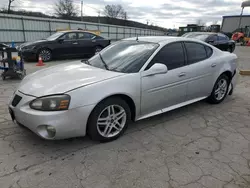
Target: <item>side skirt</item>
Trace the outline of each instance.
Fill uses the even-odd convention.
[[[202,97],[194,99],[181,103],[180,103],[176,105],[171,106],[157,111],[150,113],[140,117],[137,119],[136,120],[136,121],[151,117],[156,115],[164,113],[178,108],[191,104],[202,100],[208,97],[206,96],[204,97]]]

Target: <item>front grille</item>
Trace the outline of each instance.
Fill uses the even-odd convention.
[[[21,101],[22,97],[18,95],[15,95],[12,101],[12,106],[14,106],[14,107],[18,105],[19,102]]]

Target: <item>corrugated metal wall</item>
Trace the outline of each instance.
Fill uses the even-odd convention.
[[[222,26],[221,30],[224,32],[232,32],[238,28],[240,19],[240,16],[226,16],[224,17],[223,18]],[[243,15],[241,22],[241,26],[240,27],[244,28],[246,26],[250,26],[250,16]]]
[[[147,36],[152,35],[150,36],[164,35],[164,32],[155,30],[144,29],[142,28],[126,27],[114,25],[100,24],[96,23],[84,22],[65,20],[49,19],[33,17],[21,16],[4,14],[0,14],[0,42],[9,43],[12,41],[19,43],[45,38],[56,32],[57,29],[65,29],[69,28],[72,29],[76,29],[80,28],[90,30],[101,30],[101,36],[113,40],[117,40],[130,37],[141,36]]]

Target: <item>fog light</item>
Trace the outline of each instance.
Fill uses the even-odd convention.
[[[52,138],[55,136],[56,132],[56,130],[53,126],[49,125],[46,127],[48,134],[48,135],[51,139]]]
[[[37,127],[37,131],[40,136],[46,139],[54,139],[54,138],[56,134],[56,128],[54,126],[48,125],[41,125]]]

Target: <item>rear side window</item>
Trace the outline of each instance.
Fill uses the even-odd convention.
[[[206,51],[207,55],[207,58],[211,57],[213,53],[213,52],[212,48],[211,48],[207,46],[205,46]]]
[[[183,48],[181,43],[179,42],[175,42],[177,43],[168,44],[161,49],[156,55],[147,67],[146,69],[149,69],[152,65],[156,63],[160,63],[165,64],[168,68],[168,70],[170,70],[178,68],[184,66],[185,62],[185,60]]]
[[[187,51],[188,64],[191,64],[196,63],[203,60],[207,59],[207,53],[204,45],[198,43],[190,42],[185,42],[186,51]]]

